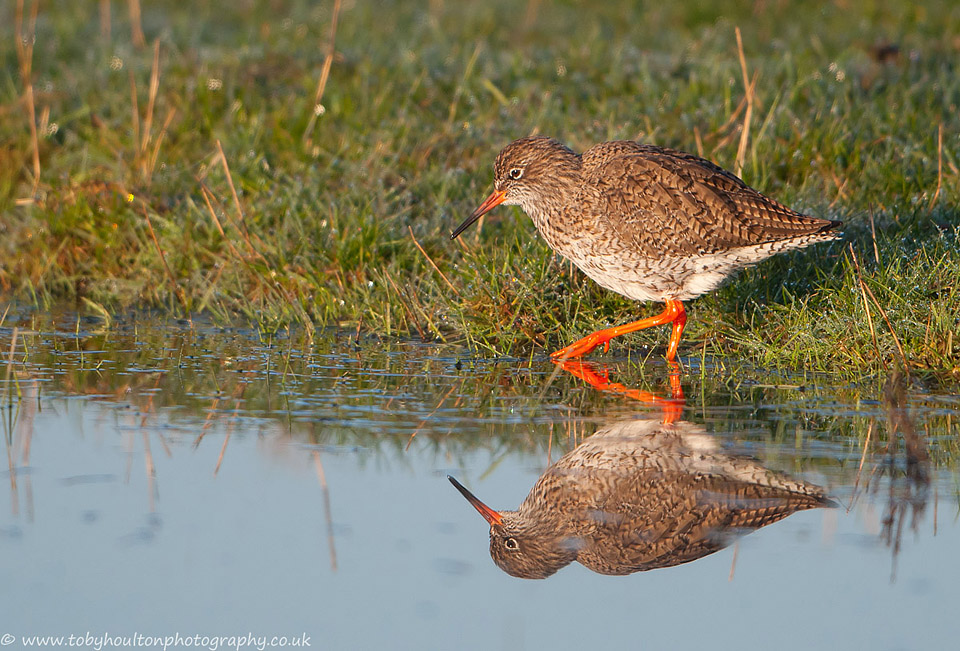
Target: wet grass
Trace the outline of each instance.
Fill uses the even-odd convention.
[[[490,191],[492,158],[507,141],[534,131],[555,135],[579,150],[604,139],[631,138],[701,153],[800,211],[846,221],[846,241],[766,262],[692,305],[681,356],[717,355],[773,369],[830,373],[845,379],[879,378],[898,365],[948,382],[960,378],[960,351],[956,350],[960,173],[959,9],[950,2],[908,3],[712,3],[622,4],[438,2],[427,5],[344,3],[331,34],[335,3],[246,5],[151,3],[143,7],[144,45],[139,46],[124,6],[63,3],[41,6],[32,34],[29,1],[19,22],[16,2],[0,8],[7,35],[0,43],[0,290],[42,311],[67,298],[94,315],[145,305],[173,316],[206,313],[222,323],[247,324],[269,332],[291,325],[307,328],[338,326],[388,336],[465,343],[482,354],[539,355],[598,328],[650,311],[601,289],[551,254],[516,208],[489,215],[481,231],[451,243],[446,234]],[[633,335],[613,349],[618,354],[660,355],[666,333]],[[322,69],[329,56],[329,76],[316,103]],[[735,27],[742,31],[744,60],[738,54]]]
[[[240,418],[248,431],[328,452],[353,454],[376,463],[409,463],[408,450],[437,456],[443,465],[469,467],[461,459],[480,450],[489,455],[490,469],[506,456],[531,455],[554,460],[602,424],[625,418],[662,418],[662,412],[651,404],[596,390],[569,372],[550,377],[554,366],[545,360],[526,362],[460,358],[460,346],[428,345],[362,336],[358,340],[339,331],[270,335],[197,323],[167,321],[155,314],[118,314],[107,328],[101,318],[55,313],[8,316],[8,327],[0,331],[0,345],[6,361],[3,430],[10,434],[19,415],[57,398],[93,400],[116,410],[117,418],[153,430],[162,446],[171,432],[186,433],[195,448],[211,433],[214,451]],[[933,469],[956,472],[959,455],[955,396],[929,393],[902,377],[841,387],[823,378],[767,374],[711,361],[681,378],[687,402],[681,419],[700,424],[734,453],[756,456],[779,468],[841,477],[850,485],[863,457],[892,476],[905,474],[902,447],[910,436],[921,439],[923,453]],[[625,363],[596,367],[628,387],[666,397],[671,393],[661,361],[648,367]]]

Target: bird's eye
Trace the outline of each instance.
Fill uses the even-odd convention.
[[[513,168],[509,170],[509,175],[511,179],[518,180],[523,176],[523,168]]]
[[[504,542],[506,549],[511,550],[519,550],[519,544],[515,538],[509,537]]]

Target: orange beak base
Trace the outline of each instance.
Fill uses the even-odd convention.
[[[451,233],[451,239],[455,239],[464,231],[479,219],[483,215],[502,203],[506,197],[506,191],[500,191],[494,190],[474,212]]]

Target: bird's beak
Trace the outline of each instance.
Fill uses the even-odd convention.
[[[452,232],[451,239],[455,239],[482,216],[490,210],[504,202],[506,195],[506,190],[494,190],[477,209]]]
[[[447,478],[487,521],[490,525],[502,525],[502,517],[500,513],[487,506],[456,480],[449,475]]]

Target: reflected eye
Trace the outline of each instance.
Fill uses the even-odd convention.
[[[519,544],[515,538],[509,537],[504,542],[506,549],[511,550],[519,550]]]
[[[512,168],[509,172],[510,178],[516,180],[520,179],[523,175],[523,168]]]

